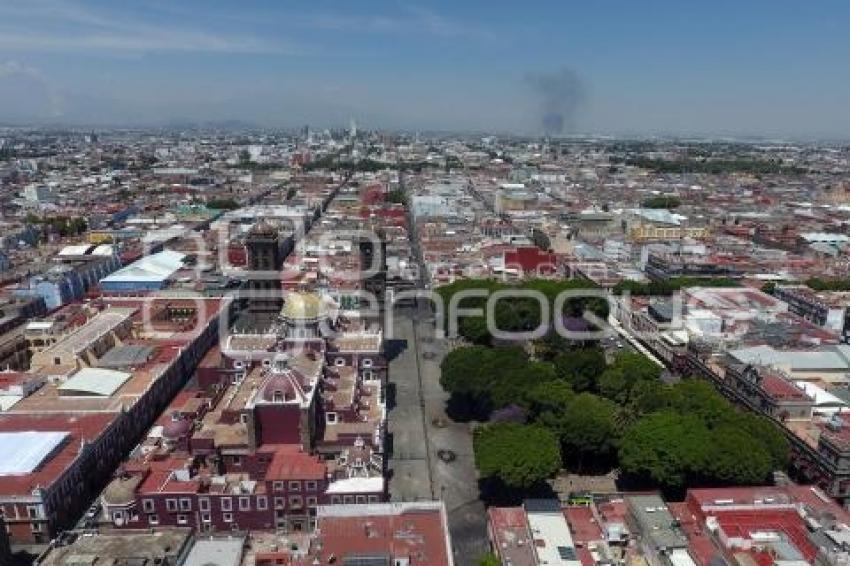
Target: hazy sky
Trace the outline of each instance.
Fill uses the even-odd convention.
[[[548,123],[581,133],[688,133],[850,138],[850,2],[808,0],[669,0],[564,0],[509,2],[486,0],[411,2],[359,0],[175,1],[0,0],[0,120],[106,123],[161,123],[176,120],[245,120],[268,125],[343,125],[353,116],[365,127],[539,132],[548,113]]]

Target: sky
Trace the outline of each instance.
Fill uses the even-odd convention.
[[[751,136],[850,139],[850,32],[850,2],[839,0],[578,0],[505,2],[501,0],[426,1],[362,0],[239,0],[0,0],[0,122],[111,125],[158,125],[194,121],[242,121],[268,127],[345,126],[353,117],[362,128],[463,131],[570,134]]]

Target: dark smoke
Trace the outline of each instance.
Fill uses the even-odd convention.
[[[557,135],[574,126],[575,115],[578,108],[583,101],[585,93],[582,81],[575,71],[568,68],[564,68],[559,71],[551,73],[528,74],[527,79],[528,83],[537,96],[540,107],[541,121],[544,132],[548,135]]]

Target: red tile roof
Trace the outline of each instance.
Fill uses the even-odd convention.
[[[441,514],[437,511],[410,510],[398,514],[336,517],[320,517],[318,527],[322,544],[320,551],[321,563],[328,564],[331,556],[336,556],[336,563],[342,563],[346,557],[355,556],[388,554],[392,557],[408,557],[410,566],[448,566],[449,562],[446,535],[444,531]]]
[[[52,484],[67,471],[79,454],[82,440],[89,442],[94,440],[109,427],[118,415],[113,413],[63,414],[38,415],[14,413],[0,414],[0,432],[43,431],[69,432],[70,436],[57,452],[44,461],[36,470],[28,474],[15,476],[11,475],[0,477],[0,495],[28,495],[38,486],[46,488]]]
[[[327,473],[327,468],[325,463],[315,456],[303,452],[300,445],[266,445],[262,446],[264,452],[274,449],[274,455],[265,476],[266,480],[319,480],[324,479]]]

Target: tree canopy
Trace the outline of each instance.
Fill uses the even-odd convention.
[[[737,410],[708,383],[696,380],[686,380],[672,387],[664,386],[660,391],[667,401],[658,403],[662,408],[639,417],[636,422],[625,430],[619,445],[619,462],[622,473],[669,490],[679,490],[690,485],[729,485],[760,484],[768,481],[771,471],[785,467],[788,461],[789,447],[787,440],[775,426],[762,416]]]
[[[456,407],[462,407],[467,417],[486,419],[492,411],[511,403],[524,404],[526,395],[536,384],[554,379],[554,369],[547,364],[539,362],[530,362],[524,351],[519,348],[489,348],[481,346],[459,348],[452,351],[442,361],[440,383],[445,390],[452,395]]]
[[[816,277],[813,277],[806,280],[805,285],[816,291],[850,291],[850,279],[824,279]]]
[[[645,283],[629,280],[622,280],[613,287],[612,291],[615,295],[620,295],[627,291],[631,294],[637,296],[666,296],[687,287],[740,287],[741,283],[734,279],[723,277],[673,277],[661,280],[655,280]]]
[[[537,421],[555,433],[560,441],[563,456],[581,469],[585,460],[589,458],[607,460],[616,448],[618,438],[614,417],[617,408],[613,402],[588,393],[583,393],[566,400],[566,403],[544,411],[538,417]]]
[[[594,392],[598,390],[598,379],[606,369],[606,361],[603,351],[597,347],[585,347],[561,352],[553,361],[556,374],[559,378],[563,379],[577,392],[583,392],[587,391]]]
[[[643,201],[642,205],[644,208],[663,209],[673,209],[679,207],[681,204],[681,199],[675,196],[658,195],[649,198]]]
[[[538,291],[545,296],[550,323],[554,320],[554,316],[580,316],[586,308],[604,320],[608,314],[608,305],[606,300],[600,297],[578,298],[571,298],[565,301],[563,311],[559,313],[554,313],[554,308],[558,295],[563,291],[598,288],[592,282],[581,280],[561,280],[533,279],[524,281],[520,284],[512,285],[491,279],[464,279],[436,288],[446,308],[446,324],[452,315],[449,308],[453,296],[461,292],[471,290],[479,290],[486,291],[487,295],[482,297],[466,297],[459,300],[458,307],[465,309],[481,309],[485,312],[489,296],[497,291],[513,289]],[[536,329],[541,323],[541,307],[537,299],[522,297],[511,297],[499,299],[494,308],[496,327],[503,331],[522,332]],[[475,344],[492,344],[492,337],[487,329],[485,316],[474,317],[464,316],[457,321],[458,333],[467,340]]]
[[[507,488],[525,490],[534,487],[553,475],[561,467],[561,454],[556,436],[549,430],[542,426],[511,423],[496,423],[477,428],[474,435],[474,452],[476,464],[482,477],[501,481]]]

